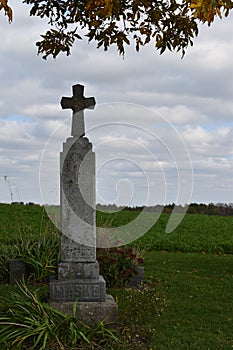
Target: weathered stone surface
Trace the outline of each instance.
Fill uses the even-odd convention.
[[[99,265],[97,261],[89,263],[64,262],[60,262],[58,266],[58,271],[59,279],[62,280],[66,280],[68,279],[73,280],[77,278],[80,279],[95,279],[95,280],[99,278]]]
[[[50,300],[57,302],[65,302],[74,301],[78,300],[79,302],[88,301],[105,301],[106,293],[106,288],[105,281],[101,275],[97,280],[92,279],[58,280],[52,278],[50,281]]]
[[[92,145],[87,138],[69,138],[65,144],[61,157],[61,228],[63,236],[61,243],[61,261],[92,262],[96,261],[96,250],[95,205],[96,198],[95,191],[95,156],[92,150]]]
[[[81,112],[77,112],[73,115],[73,119],[71,133],[72,136],[80,138],[81,137],[85,135],[85,128],[84,115],[83,111],[79,111]]]
[[[81,321],[88,325],[93,326],[97,324],[102,321],[102,322],[116,324],[118,317],[118,307],[114,299],[111,295],[106,295],[106,300],[103,302],[87,302],[77,303],[76,310],[76,314],[77,320]],[[64,302],[66,303],[60,302],[61,303],[55,302],[51,302],[50,305],[58,310],[63,313],[69,315],[73,315],[74,302]]]
[[[92,150],[92,145],[87,138],[81,138],[73,137],[67,139],[63,146],[63,151],[60,156],[61,176],[61,229],[62,233],[61,240],[61,261],[58,267],[58,279],[54,278],[50,280],[50,300],[56,302],[69,302],[77,300],[81,302],[87,301],[92,302],[101,302],[105,300],[106,292],[106,285],[102,276],[99,276],[99,267],[96,259],[96,255],[95,188],[95,156]]]
[[[96,252],[95,248],[91,246],[87,246],[76,242],[63,235],[62,234],[61,241],[61,261],[68,262],[95,262],[96,260]]]

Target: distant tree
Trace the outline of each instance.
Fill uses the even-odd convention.
[[[181,51],[183,56],[188,45],[193,45],[193,38],[198,35],[198,22],[211,24],[216,17],[228,16],[229,12],[233,7],[233,0],[125,0],[52,0],[48,1],[42,0],[25,0],[21,2],[31,5],[30,15],[42,18],[48,18],[48,24],[52,27],[45,34],[41,35],[42,40],[36,43],[38,47],[38,53],[43,55],[44,60],[51,54],[54,58],[61,52],[65,52],[68,56],[76,39],[82,39],[82,36],[86,36],[89,41],[95,40],[98,48],[103,46],[105,51],[112,45],[116,45],[120,54],[124,55],[125,51],[125,45],[130,45],[131,42],[135,42],[136,51],[153,40],[156,48],[162,53],[167,49],[174,51]],[[0,9],[3,9],[10,22],[12,22],[13,17],[11,8],[8,4],[8,0],[0,0]],[[84,29],[86,29],[86,33],[82,34]]]

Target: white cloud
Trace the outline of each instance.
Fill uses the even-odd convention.
[[[58,105],[56,104],[38,104],[30,105],[29,103],[29,106],[26,106],[25,109],[22,109],[22,113],[25,115],[33,117],[37,116],[38,117],[52,117],[52,118],[58,114],[59,114],[60,110]]]
[[[194,124],[198,122],[205,122],[207,121],[207,117],[199,113],[185,105],[175,105],[174,107],[170,107],[170,108],[165,106],[157,108],[156,111],[160,112],[162,115],[166,116],[168,120],[172,123],[176,125],[183,124]]]
[[[19,192],[22,200],[40,201],[39,177],[41,157],[44,153],[44,173],[51,182],[51,186],[58,187],[58,161],[63,141],[70,135],[71,111],[61,111],[60,102],[61,96],[71,96],[71,86],[76,83],[85,84],[85,96],[95,96],[97,103],[95,111],[85,111],[87,134],[96,150],[97,166],[106,160],[121,157],[129,162],[115,163],[111,162],[98,179],[98,191],[100,196],[102,190],[105,198],[113,198],[111,176],[129,176],[134,188],[135,202],[140,203],[146,198],[146,186],[142,179],[142,169],[150,179],[154,173],[154,183],[159,188],[167,185],[167,201],[173,202],[177,196],[178,169],[182,177],[187,172],[187,183],[190,178],[190,167],[186,145],[190,153],[195,177],[193,200],[206,202],[216,200],[217,202],[232,201],[233,137],[232,101],[233,89],[233,73],[231,59],[233,55],[232,34],[232,15],[227,19],[217,20],[211,28],[201,27],[200,35],[182,60],[177,53],[166,53],[160,57],[151,44],[137,54],[132,47],[128,48],[125,59],[120,58],[113,48],[108,53],[95,49],[95,44],[88,45],[84,40],[76,44],[71,57],[61,56],[55,61],[50,59],[46,62],[36,55],[35,43],[46,29],[45,22],[28,16],[29,6],[15,3],[14,23],[10,25],[2,18],[0,25],[2,36],[0,62],[0,185],[1,201],[9,201],[9,188],[2,175],[10,176],[11,181],[16,184],[14,196]],[[126,184],[122,187],[126,192],[129,199],[130,190],[126,190]],[[123,102],[120,106],[111,102]]]

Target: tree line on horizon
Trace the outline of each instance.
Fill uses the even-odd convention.
[[[134,206],[130,207],[126,206],[118,206],[114,204],[105,205],[99,204],[96,205],[97,210],[103,210],[110,211],[119,210],[140,211],[145,210],[148,212],[160,212],[170,214],[176,206],[176,213],[184,213],[184,209],[187,214],[201,214],[212,215],[229,216],[233,215],[233,203],[215,203],[217,204],[211,203],[207,204],[203,203],[197,203],[185,204],[184,206],[180,205],[177,205],[174,203],[170,204],[164,205],[144,206]]]
[[[125,210],[132,211],[140,211],[144,210],[147,212],[153,212],[171,214],[175,207],[176,213],[182,213],[193,214],[217,215],[222,216],[233,216],[233,203],[215,203],[217,204],[211,203],[207,204],[203,203],[193,203],[182,205],[176,205],[175,203],[164,205],[157,204],[153,206],[118,206],[115,204],[109,204],[105,205],[98,203],[96,206],[96,210],[100,211],[113,212]],[[31,202],[24,202],[0,203],[0,205],[10,205],[39,206],[43,207],[44,206],[37,203]],[[56,206],[55,204],[50,206]]]

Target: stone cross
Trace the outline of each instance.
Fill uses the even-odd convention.
[[[61,102],[62,109],[72,109],[73,111],[72,127],[71,131],[71,135],[75,137],[81,137],[85,135],[84,113],[83,110],[87,108],[89,108],[93,109],[96,103],[94,97],[86,98],[84,96],[84,86],[79,84],[72,86],[73,92],[73,96],[71,97],[62,97]]]

